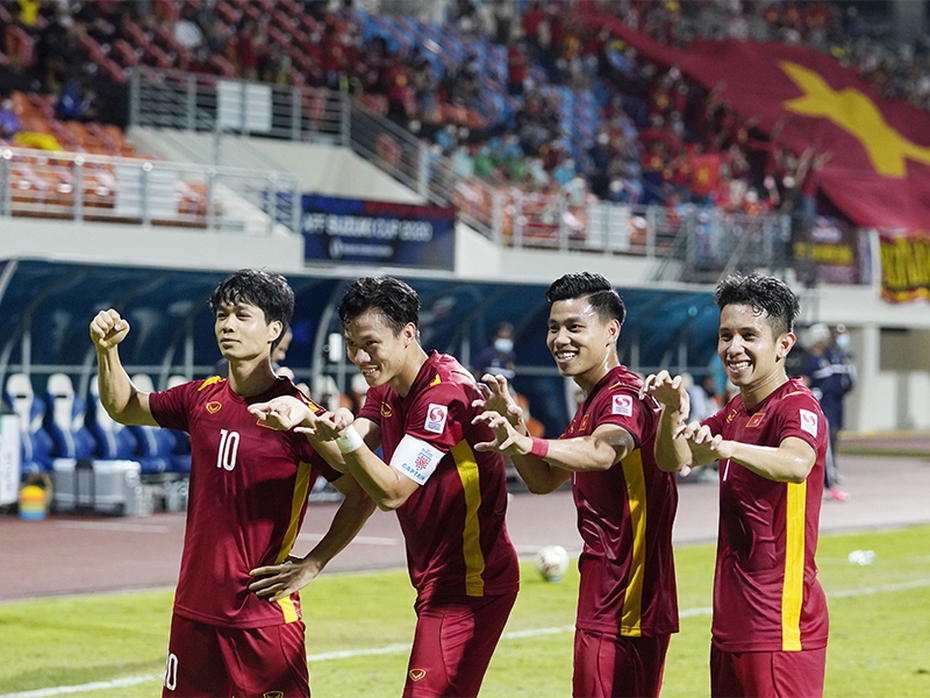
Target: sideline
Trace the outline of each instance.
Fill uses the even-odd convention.
[[[150,674],[105,681],[101,681],[76,685],[51,687],[20,692],[0,694],[0,698],[50,698],[57,696],[125,687],[162,680],[163,674]],[[311,663],[373,655],[396,654],[410,652],[410,643],[397,643],[382,647],[339,651],[312,655],[308,655],[307,660]],[[835,591],[826,595],[828,599],[848,598],[909,590],[919,588],[930,587],[930,579],[918,579],[908,582]],[[567,633],[575,630],[573,625],[559,627],[531,629],[503,633],[501,641]],[[680,619],[710,615],[713,611],[709,606],[682,610],[679,615]]]

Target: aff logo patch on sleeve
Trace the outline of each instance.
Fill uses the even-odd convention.
[[[633,415],[633,400],[632,396],[625,394],[619,394],[612,396],[612,414],[630,417]]]
[[[427,431],[438,434],[442,434],[444,430],[448,415],[448,406],[432,403],[428,407],[423,429]]]
[[[804,409],[799,409],[801,429],[816,438],[818,433],[818,417],[814,412]]]
[[[390,466],[399,471],[407,477],[420,485],[424,484],[434,472],[445,453],[426,441],[415,437],[408,434],[401,440],[390,461]]]

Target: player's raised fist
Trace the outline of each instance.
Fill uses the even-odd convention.
[[[121,343],[128,333],[130,329],[129,323],[120,316],[118,312],[112,309],[108,309],[99,312],[90,324],[90,336],[98,349],[110,349]]]

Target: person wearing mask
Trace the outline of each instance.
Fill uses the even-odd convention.
[[[516,356],[514,352],[513,327],[510,322],[502,322],[495,327],[491,345],[480,352],[474,362],[474,374],[480,378],[483,374],[501,375],[512,381],[515,375]]]
[[[808,351],[801,368],[801,376],[819,401],[828,425],[828,452],[825,471],[825,497],[830,500],[843,502],[849,500],[849,495],[838,488],[838,478],[835,459],[837,438],[843,423],[843,398],[852,387],[854,367],[848,362],[848,356],[834,344],[833,333],[825,323],[817,323],[808,328],[805,335],[805,343]]]

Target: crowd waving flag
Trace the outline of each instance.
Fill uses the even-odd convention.
[[[827,157],[817,176],[821,191],[857,226],[878,228],[883,234],[883,268],[896,265],[885,261],[885,253],[894,250],[899,259],[901,243],[893,245],[889,237],[904,236],[911,247],[919,239],[926,241],[930,227],[930,112],[903,102],[890,102],[879,97],[854,69],[846,67],[830,56],[808,47],[733,40],[695,40],[684,50],[670,49],[608,15],[593,13],[587,18],[598,26],[605,27],[653,62],[674,67],[709,88],[715,89],[745,118],[757,117],[760,129],[769,133],[780,123],[779,141],[799,155],[810,147]],[[905,288],[885,289],[885,297],[891,301],[930,296],[930,288],[917,290],[930,271],[913,269],[914,260],[907,265]]]

